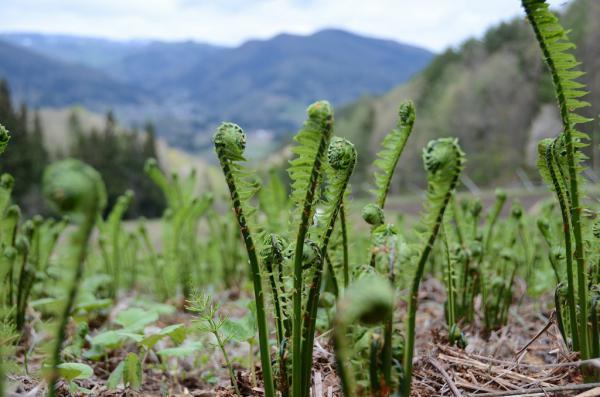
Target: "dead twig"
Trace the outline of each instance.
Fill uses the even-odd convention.
[[[570,391],[574,391],[587,390],[595,388],[600,387],[600,383],[589,383],[587,384],[574,384],[562,386],[539,387],[539,388],[522,389],[507,391],[494,392],[479,394],[475,393],[469,395],[475,397],[492,397],[515,396],[522,396],[533,395],[543,393],[549,393]]]
[[[524,347],[519,350],[515,355],[515,356],[519,356],[544,333],[547,331],[554,322],[555,315],[555,311],[553,311],[544,327],[528,342],[526,343]]]
[[[462,395],[449,375],[439,362],[432,357],[429,357],[429,361],[441,374],[455,397],[462,397]]]

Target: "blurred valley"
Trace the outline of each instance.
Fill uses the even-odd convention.
[[[195,168],[209,176],[214,158],[210,141],[214,128],[224,119],[238,123],[248,132],[249,157],[268,167],[285,168],[291,137],[303,122],[306,106],[317,99],[328,99],[336,107],[336,134],[348,137],[358,147],[360,159],[354,178],[355,192],[367,192],[365,181],[383,136],[395,126],[399,102],[411,98],[417,106],[417,121],[391,192],[422,189],[421,150],[430,139],[442,136],[457,136],[469,159],[462,185],[474,190],[493,184],[531,186],[540,180],[534,165],[537,141],[546,136],[555,136],[561,129],[550,80],[527,22],[521,17],[489,29],[482,38],[474,38],[438,54],[409,44],[360,36],[347,31],[328,29],[306,36],[281,34],[267,40],[251,40],[237,47],[221,47],[199,42],[117,41],[85,37],[28,33],[0,33],[0,79],[7,82],[0,104],[0,116],[13,120],[12,131],[27,131],[29,145],[38,133],[45,156],[29,159],[31,174],[18,176],[19,183],[31,184],[21,188],[33,211],[38,209],[36,187],[42,165],[33,164],[68,155],[82,158],[116,181],[108,190],[112,200],[131,186],[139,197],[155,197],[133,211],[138,215],[156,216],[161,198],[141,179],[144,157],[158,157],[163,169]],[[600,88],[600,2],[596,0],[575,0],[561,13],[561,21],[570,29],[586,74],[582,79],[591,92],[586,99],[594,105],[582,111],[596,120],[581,127],[591,135],[589,180],[597,180],[600,167],[598,152]],[[23,169],[23,159],[16,155],[15,163],[5,160],[2,171]],[[107,144],[119,153],[99,155]],[[219,179],[205,178],[210,183],[219,183]]]
[[[367,94],[382,94],[397,85],[405,82],[429,63],[434,54],[424,49],[391,41],[367,38],[339,30],[323,30],[309,36],[281,34],[269,40],[252,40],[234,48],[218,47],[197,42],[117,41],[70,36],[30,34],[0,34],[0,75],[8,79],[17,101],[24,101],[35,107],[64,107],[76,104],[97,112],[113,111],[125,123],[143,123],[150,119],[170,144],[199,152],[209,147],[212,131],[222,120],[231,119],[244,126],[247,131],[274,143],[285,141],[303,120],[306,104],[325,97],[337,106],[348,104]]]

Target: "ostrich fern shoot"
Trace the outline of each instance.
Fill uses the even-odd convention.
[[[574,348],[581,352],[582,358],[586,359],[590,357],[588,326],[588,294],[586,282],[586,268],[581,216],[580,195],[581,175],[585,158],[580,149],[586,146],[587,135],[577,130],[575,126],[590,120],[576,113],[577,110],[590,105],[579,99],[587,93],[583,84],[575,80],[584,74],[577,69],[578,63],[571,51],[576,47],[569,39],[567,33],[559,22],[557,17],[549,10],[549,6],[545,0],[522,0],[522,4],[542,52],[551,75],[563,126],[563,130],[560,137],[564,146],[567,172],[566,179],[567,188],[565,192],[569,202],[569,215],[570,223],[565,225],[565,236],[572,233],[574,242],[574,258],[577,265],[577,287],[579,314],[578,320],[572,319],[573,322],[577,322],[578,334],[572,337],[578,338],[579,346]],[[574,306],[570,295],[569,305]],[[569,291],[573,291],[575,286],[571,285]]]

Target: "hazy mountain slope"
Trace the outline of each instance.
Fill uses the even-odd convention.
[[[97,68],[101,68],[118,61],[132,52],[145,46],[147,42],[139,41],[117,41],[98,38],[59,34],[21,33],[0,33],[0,40],[24,47],[30,50],[64,62],[75,63]]]
[[[94,109],[104,110],[109,107],[117,107],[123,104],[140,104],[143,96],[143,90],[133,88],[127,84],[117,82],[103,73],[88,67],[65,63],[28,50],[22,47],[0,41],[0,77],[8,80],[16,101],[25,101],[34,107],[43,106],[61,106],[79,104]]]
[[[382,138],[395,125],[398,103],[410,97],[417,104],[417,119],[414,131],[400,166],[396,186],[418,184],[424,179],[420,157],[421,149],[429,139],[442,136],[455,136],[460,138],[461,145],[467,154],[468,162],[466,172],[476,183],[507,182],[517,180],[516,172],[519,168],[537,179],[537,171],[533,168],[532,149],[541,136],[537,126],[545,126],[544,136],[555,136],[560,130],[555,108],[544,104],[553,104],[554,99],[551,84],[530,27],[522,17],[489,30],[481,41],[469,40],[455,50],[449,50],[435,58],[426,69],[409,83],[399,87],[380,97],[364,99],[340,111],[337,116],[338,132],[346,135],[368,149],[361,151],[362,165],[358,175],[368,172],[366,165],[371,162]],[[566,25],[573,28],[572,37],[578,44],[578,54],[587,73],[584,80],[592,92],[587,98],[594,106],[584,111],[589,117],[596,117],[600,112],[600,33],[597,21],[600,17],[600,2],[593,0],[576,0],[561,18]],[[588,124],[585,128],[598,139],[598,121]]]
[[[172,82],[189,72],[195,66],[202,63],[209,62],[211,56],[226,49],[221,47],[190,41],[169,43],[158,41],[152,41],[132,49],[126,54],[107,65],[105,71],[115,78],[142,86],[146,88],[160,90],[163,84]]]
[[[7,57],[0,58],[0,69],[11,85],[15,84],[20,97],[35,105],[50,106],[77,104],[98,107],[113,108],[121,120],[139,123],[149,119],[156,123],[160,131],[173,144],[192,149],[201,149],[207,145],[212,131],[219,122],[225,119],[236,121],[249,131],[267,130],[271,136],[287,138],[302,123],[306,106],[312,101],[325,98],[337,105],[348,103],[364,95],[380,94],[407,80],[426,65],[433,56],[431,52],[420,48],[391,41],[369,38],[338,30],[324,30],[308,36],[282,34],[268,40],[253,40],[234,48],[217,47],[195,42],[123,42],[58,35],[10,34],[3,36],[20,46],[27,56],[10,55],[23,66],[19,70],[6,64],[11,62]],[[38,71],[33,50],[40,56],[54,55],[55,59]],[[68,66],[71,75],[81,78],[76,84],[70,79],[57,80],[52,77]],[[114,80],[106,85],[99,84],[99,75]],[[142,97],[144,103],[130,98]],[[114,86],[114,81],[119,81],[123,86]],[[98,67],[90,70],[90,64]],[[86,83],[86,75],[92,80]]]
[[[426,65],[432,57],[431,53],[423,49],[390,41],[368,38],[337,30],[325,30],[309,36],[300,36],[285,34],[279,35],[269,40],[248,42],[237,48],[219,52],[212,58],[210,63],[198,65],[181,82],[181,86],[189,87],[192,98],[209,109],[222,109],[220,115],[236,118],[239,122],[252,128],[261,128],[268,119],[273,120],[279,128],[289,128],[302,120],[304,107],[309,103],[320,98],[326,98],[336,104],[343,104],[369,93],[375,94],[384,92],[398,82],[407,80]]]

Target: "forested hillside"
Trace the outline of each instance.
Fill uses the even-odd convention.
[[[457,136],[469,159],[465,173],[478,184],[507,183],[515,181],[518,168],[533,178],[538,178],[534,165],[536,143],[543,137],[557,135],[561,128],[558,113],[553,104],[554,98],[550,79],[540,56],[540,52],[526,19],[519,18],[490,29],[481,40],[471,39],[455,49],[450,49],[436,57],[426,69],[407,84],[398,87],[381,97],[365,98],[337,113],[338,133],[345,134],[362,149],[362,165],[370,163],[384,135],[396,124],[398,103],[410,97],[415,103],[417,111],[415,127],[401,165],[402,171],[397,174],[398,180],[405,186],[417,185],[423,176],[419,149],[430,139],[441,136]],[[591,92],[585,99],[594,105],[582,111],[587,117],[597,117],[600,111],[600,48],[597,44],[600,40],[600,2],[595,0],[576,0],[561,16],[561,21],[572,30],[570,37],[578,44],[577,55],[586,74],[582,79]],[[596,151],[599,140],[598,120],[581,127],[591,134]],[[589,150],[588,154],[597,165],[600,160]],[[369,167],[361,167],[358,175],[364,175]]]

